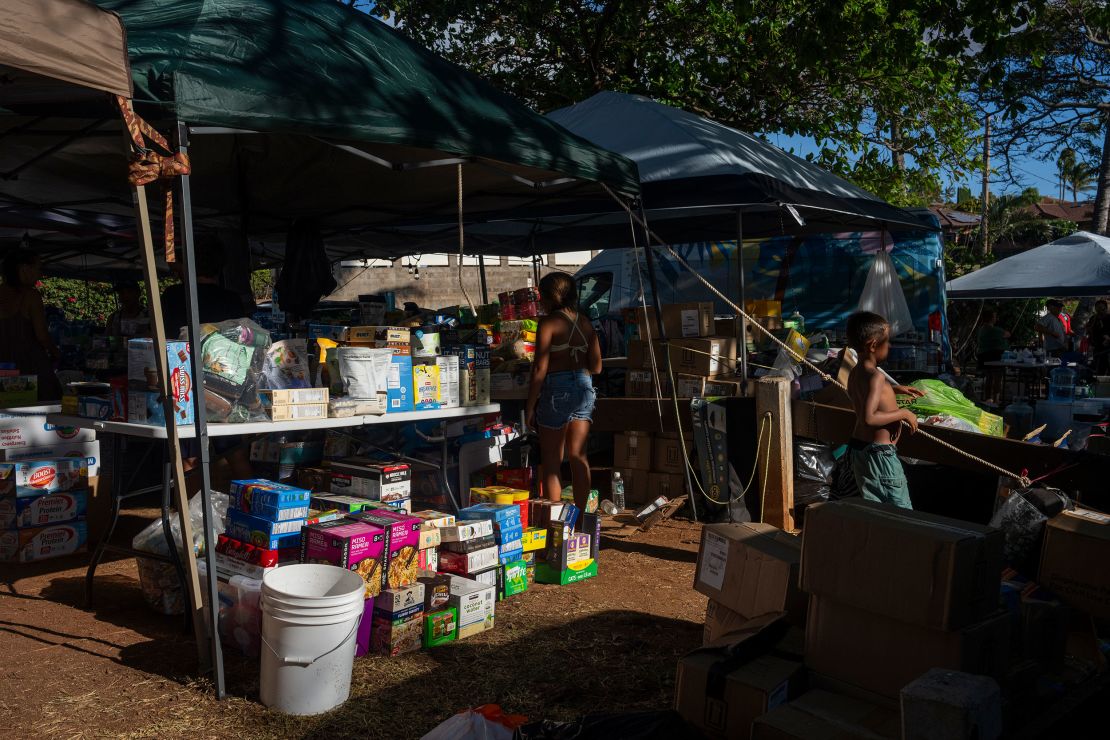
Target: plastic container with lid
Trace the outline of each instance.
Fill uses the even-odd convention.
[[[1050,375],[1049,394],[1049,399],[1057,401],[1073,401],[1076,379],[1076,374],[1075,370],[1063,365],[1052,370]]]

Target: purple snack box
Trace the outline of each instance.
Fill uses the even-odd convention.
[[[365,598],[372,599],[379,594],[384,586],[386,561],[384,557],[388,534],[384,528],[371,522],[355,522],[345,518],[305,526],[302,531],[300,559],[302,563],[322,563],[336,565],[357,572],[366,582]]]
[[[419,574],[418,557],[422,519],[397,511],[382,509],[370,509],[348,515],[349,520],[368,524],[385,529],[387,538],[382,572],[383,582],[382,588],[400,588],[415,583]]]
[[[361,657],[367,655],[370,651],[372,635],[373,618],[373,614],[375,607],[375,599],[369,598],[364,601],[364,608],[363,615],[356,630],[356,636],[355,657]]]

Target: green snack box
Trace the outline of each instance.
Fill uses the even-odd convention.
[[[498,599],[501,600],[527,591],[528,585],[528,564],[523,560],[508,562],[498,569]]]
[[[455,607],[449,607],[435,612],[424,614],[423,645],[426,648],[442,645],[455,640],[457,631],[457,611]]]
[[[598,561],[591,559],[587,561],[579,561],[566,569],[560,570],[544,562],[537,562],[535,580],[538,583],[560,585],[566,585],[590,578],[595,577],[598,571]]]

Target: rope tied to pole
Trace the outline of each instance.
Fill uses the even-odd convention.
[[[617,201],[631,217],[637,219],[648,235],[670,254],[675,260],[716,296],[732,308],[745,320],[791,356],[807,366],[826,382],[831,383],[847,392],[846,386],[834,377],[823,371],[760,324],[727,296],[714,286],[692,267],[675,249],[665,242],[643,221],[609,188],[603,184],[605,189],[613,199]],[[917,434],[958,455],[1000,474],[1016,480],[1023,489],[1031,486],[1031,482],[1026,473],[1017,474],[957,447],[919,428]],[[903,420],[901,424],[909,429],[909,424]]]
[[[121,96],[115,96],[132,144],[132,152],[128,166],[128,180],[133,186],[140,187],[190,174],[191,164],[188,155],[174,149],[162,135],[134,111],[131,100]],[[164,213],[164,242],[165,258],[168,263],[175,262],[175,234],[173,196],[172,189],[166,182]],[[160,154],[147,146],[147,140],[166,153]]]

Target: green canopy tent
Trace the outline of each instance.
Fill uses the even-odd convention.
[[[632,161],[595,146],[366,15],[330,0],[101,0],[100,6],[118,12],[127,28],[137,112],[167,133],[177,121],[187,123],[192,163],[193,217],[197,229],[241,230],[257,252],[278,256],[289,225],[300,216],[318,220],[331,257],[396,256],[421,251],[419,236],[373,238],[374,228],[457,220],[460,163],[464,207],[468,221],[523,209],[583,211],[611,201],[600,182],[627,196],[638,193],[638,174]],[[0,228],[36,225],[45,252],[69,249],[78,233],[83,253],[125,260],[131,248],[115,223],[101,224],[106,217],[131,215],[120,161],[118,114],[105,99],[80,107],[35,106],[0,88],[0,106],[16,114],[0,119],[0,175],[18,170],[18,180],[0,180]],[[344,237],[350,230],[362,234],[357,246]]]
[[[345,233],[429,222],[480,219],[521,209],[588,210],[592,202],[611,202],[610,190],[628,198],[638,193],[638,175],[633,162],[589,143],[363,14],[330,0],[104,0],[98,4],[119,14],[126,25],[136,111],[171,138],[191,160],[191,173],[173,180],[187,294],[190,339],[195,347],[199,336],[193,229],[238,230],[253,248],[279,253],[287,231],[299,217],[318,223],[332,259],[365,254],[365,247],[345,248]],[[0,88],[0,238],[28,236],[50,266],[51,256],[78,265],[89,258],[108,266],[137,260],[133,204],[121,149],[123,129],[115,98],[106,91],[76,100],[43,99],[29,94],[17,78]],[[206,425],[201,401],[196,420],[206,513],[210,512]],[[395,239],[376,249],[380,257],[421,252],[419,244]],[[224,693],[218,641],[213,640],[217,694]],[[30,21],[14,30],[26,38],[43,29]],[[203,377],[193,353],[193,376],[201,385],[194,398],[203,399]]]

